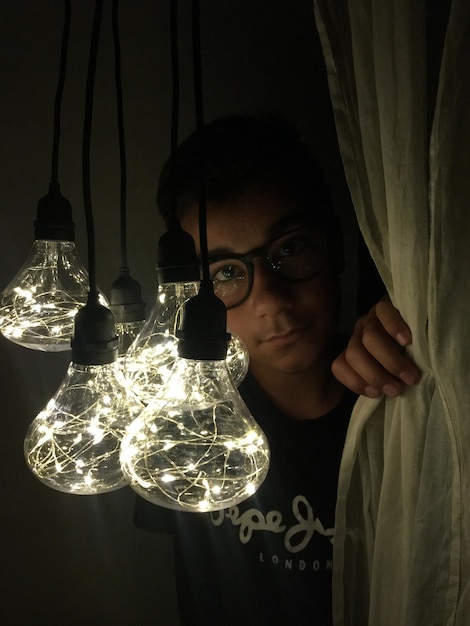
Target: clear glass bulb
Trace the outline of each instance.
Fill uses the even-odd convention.
[[[173,282],[159,284],[157,291],[156,302],[142,330],[128,350],[124,362],[124,368],[125,376],[133,392],[146,404],[150,403],[160,388],[167,380],[172,370],[177,354],[177,340],[175,335],[179,322],[179,315],[182,307],[187,300],[197,294],[199,289],[199,282]],[[246,375],[249,361],[247,351],[240,339],[233,335],[227,350],[227,365],[236,385],[239,385]]]
[[[248,371],[249,365],[249,354],[245,345],[238,336],[229,330],[231,338],[228,344],[226,360],[227,365],[235,385],[238,387],[245,377]]]
[[[115,323],[115,328],[118,339],[118,360],[123,368],[124,366],[124,360],[130,347],[136,339],[145,324],[145,320],[140,320],[136,321]]]
[[[117,489],[126,484],[120,465],[119,457],[120,445],[125,429],[143,409],[143,405],[127,390],[117,362],[104,365],[86,365],[70,364],[65,378],[55,395],[33,421],[26,434],[24,448],[27,464],[38,479],[48,486],[60,491],[80,495],[98,494]]]
[[[48,351],[60,351],[69,350],[74,318],[78,308],[86,304],[88,291],[88,275],[76,251],[75,244],[71,241],[35,240],[31,252],[25,264],[0,295],[0,332],[9,340],[27,348]]]
[[[123,471],[133,489],[146,500],[164,507],[195,512],[220,510],[235,505],[252,495],[260,486],[268,472],[270,455],[267,441],[263,432],[249,412],[233,382],[225,361],[202,361],[179,358],[166,384],[159,394],[130,425],[121,445],[121,460]]]
[[[183,304],[198,292],[198,282],[164,283],[158,286],[155,304],[141,331],[127,352],[124,362],[125,377],[133,392],[146,404],[152,400],[160,388],[167,380],[177,356],[177,340],[175,335],[178,324],[178,314]]]

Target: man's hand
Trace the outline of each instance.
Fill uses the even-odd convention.
[[[374,398],[384,394],[388,396],[398,396],[406,386],[417,384],[422,373],[403,352],[403,348],[412,343],[412,336],[409,327],[387,297],[381,300],[364,316],[359,318],[347,347],[335,360],[332,365],[332,372],[340,382],[358,394]]]

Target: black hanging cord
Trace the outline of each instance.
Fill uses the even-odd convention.
[[[181,228],[177,212],[176,165],[176,157],[178,141],[178,129],[180,88],[178,42],[178,0],[170,0],[170,39],[172,86],[170,158],[169,162],[170,172],[170,218],[167,231],[160,238],[158,244],[158,262],[157,275],[159,284],[178,282],[190,282],[199,280],[199,269],[196,254],[194,241],[190,235]]]
[[[193,0],[192,5],[193,70],[194,74],[194,87],[196,122],[197,126],[196,130],[199,140],[200,157],[199,161],[200,165],[199,229],[202,276],[199,292],[185,303],[181,328],[175,333],[178,338],[178,355],[184,358],[202,360],[223,360],[226,356],[230,334],[226,332],[226,308],[220,299],[215,296],[209,270],[206,224],[206,194],[205,171],[205,154],[203,137],[204,127],[202,84],[202,72],[200,38],[200,13],[198,0]]]
[[[171,58],[172,92],[171,123],[170,163],[171,205],[171,221],[173,224],[177,217],[175,185],[174,167],[172,166],[178,143],[179,102],[180,94],[179,62],[178,45],[178,0],[170,0],[170,36]]]
[[[54,120],[53,141],[52,156],[51,183],[58,183],[58,172],[59,150],[61,123],[61,109],[66,73],[67,57],[70,32],[71,18],[71,0],[64,0],[64,22],[61,49],[58,83],[56,93],[54,111]]]
[[[203,101],[202,74],[200,19],[200,5],[199,0],[192,0],[192,33],[193,55],[193,69],[196,129],[199,138],[200,160],[200,176],[199,223],[200,251],[202,270],[202,279],[201,288],[203,285],[212,287],[210,276],[208,260],[208,250],[206,226],[206,195],[205,172],[205,154],[203,134],[204,124]]]
[[[121,75],[121,57],[120,46],[119,23],[118,18],[119,4],[119,0],[113,0],[112,9],[113,40],[114,44],[115,74],[116,97],[119,145],[120,167],[121,178],[120,189],[120,213],[121,235],[121,267],[128,267],[127,252],[127,213],[126,209],[127,187],[127,171],[125,142],[124,123],[122,84]]]
[[[121,76],[122,70],[119,25],[119,0],[113,0],[112,7],[112,24],[114,51],[115,85],[116,91],[117,119],[119,146],[120,168],[120,231],[121,249],[119,278],[113,282],[111,287],[110,306],[115,318],[115,323],[124,323],[145,320],[145,305],[142,299],[141,286],[130,275],[128,264],[127,243],[127,169],[125,139],[124,120],[123,93]]]
[[[83,169],[82,173],[85,217],[87,229],[88,250],[89,290],[87,304],[78,310],[74,320],[74,332],[71,343],[72,351],[72,362],[81,365],[105,365],[113,362],[117,359],[118,339],[115,334],[114,317],[110,309],[100,304],[96,281],[95,238],[91,194],[90,169],[90,154],[94,88],[100,31],[103,9],[103,0],[96,0],[93,21],[86,86],[84,117],[82,164]]]
[[[64,0],[64,18],[59,68],[59,74],[54,106],[52,152],[51,177],[47,195],[41,198],[38,203],[35,225],[35,240],[70,241],[74,241],[74,226],[71,205],[67,199],[61,195],[58,180],[58,169],[61,123],[61,111],[66,72],[71,20],[71,0]]]
[[[82,162],[83,167],[82,172],[85,216],[86,220],[88,248],[88,265],[90,292],[92,294],[97,294],[96,275],[96,253],[95,234],[92,207],[90,172],[90,155],[94,89],[100,31],[103,8],[103,0],[96,0],[93,21],[86,86],[83,139]]]

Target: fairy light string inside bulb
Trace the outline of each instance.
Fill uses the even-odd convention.
[[[199,293],[185,302],[181,327],[178,331],[178,357],[167,381],[148,405],[128,428],[121,445],[121,462],[123,471],[131,487],[145,499],[160,506],[193,512],[202,512],[220,510],[238,504],[253,494],[263,482],[269,468],[270,453],[266,437],[251,415],[237,390],[229,373],[225,358],[230,335],[226,332],[226,310],[224,305],[214,294],[211,282],[203,281]]]

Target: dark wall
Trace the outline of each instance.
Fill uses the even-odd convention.
[[[27,426],[58,388],[71,354],[44,354],[13,345],[0,336],[1,400],[0,475],[1,479],[0,622],[11,625],[46,623],[63,626],[83,624],[122,625],[177,624],[170,547],[164,539],[135,530],[132,523],[133,493],[127,489],[99,497],[75,497],[50,490],[35,479],[24,463],[22,447]],[[312,0],[203,0],[202,9],[203,72],[206,121],[231,112],[265,110],[282,112],[292,119],[311,142],[332,187],[333,198],[344,219],[350,258],[354,254],[355,228],[339,158],[323,63],[315,27]],[[59,0],[15,0],[0,5],[0,201],[2,224],[0,231],[0,289],[4,288],[24,262],[31,246],[37,201],[47,192],[51,165],[52,117],[62,30],[63,6]],[[121,0],[121,43],[128,165],[129,263],[133,275],[141,283],[149,309],[154,304],[156,245],[161,229],[154,202],[158,172],[169,150],[171,92],[168,0]],[[110,2],[106,2],[96,80],[91,162],[92,196],[96,230],[98,283],[107,294],[119,267],[119,165],[114,94]],[[92,0],[76,0],[73,4],[71,40],[63,107],[59,176],[62,192],[72,203],[77,230],[77,247],[84,263],[87,258],[81,179],[81,149],[86,72],[93,6]],[[181,138],[194,129],[191,60],[190,2],[181,2]],[[354,268],[345,277],[345,326],[354,312]]]

